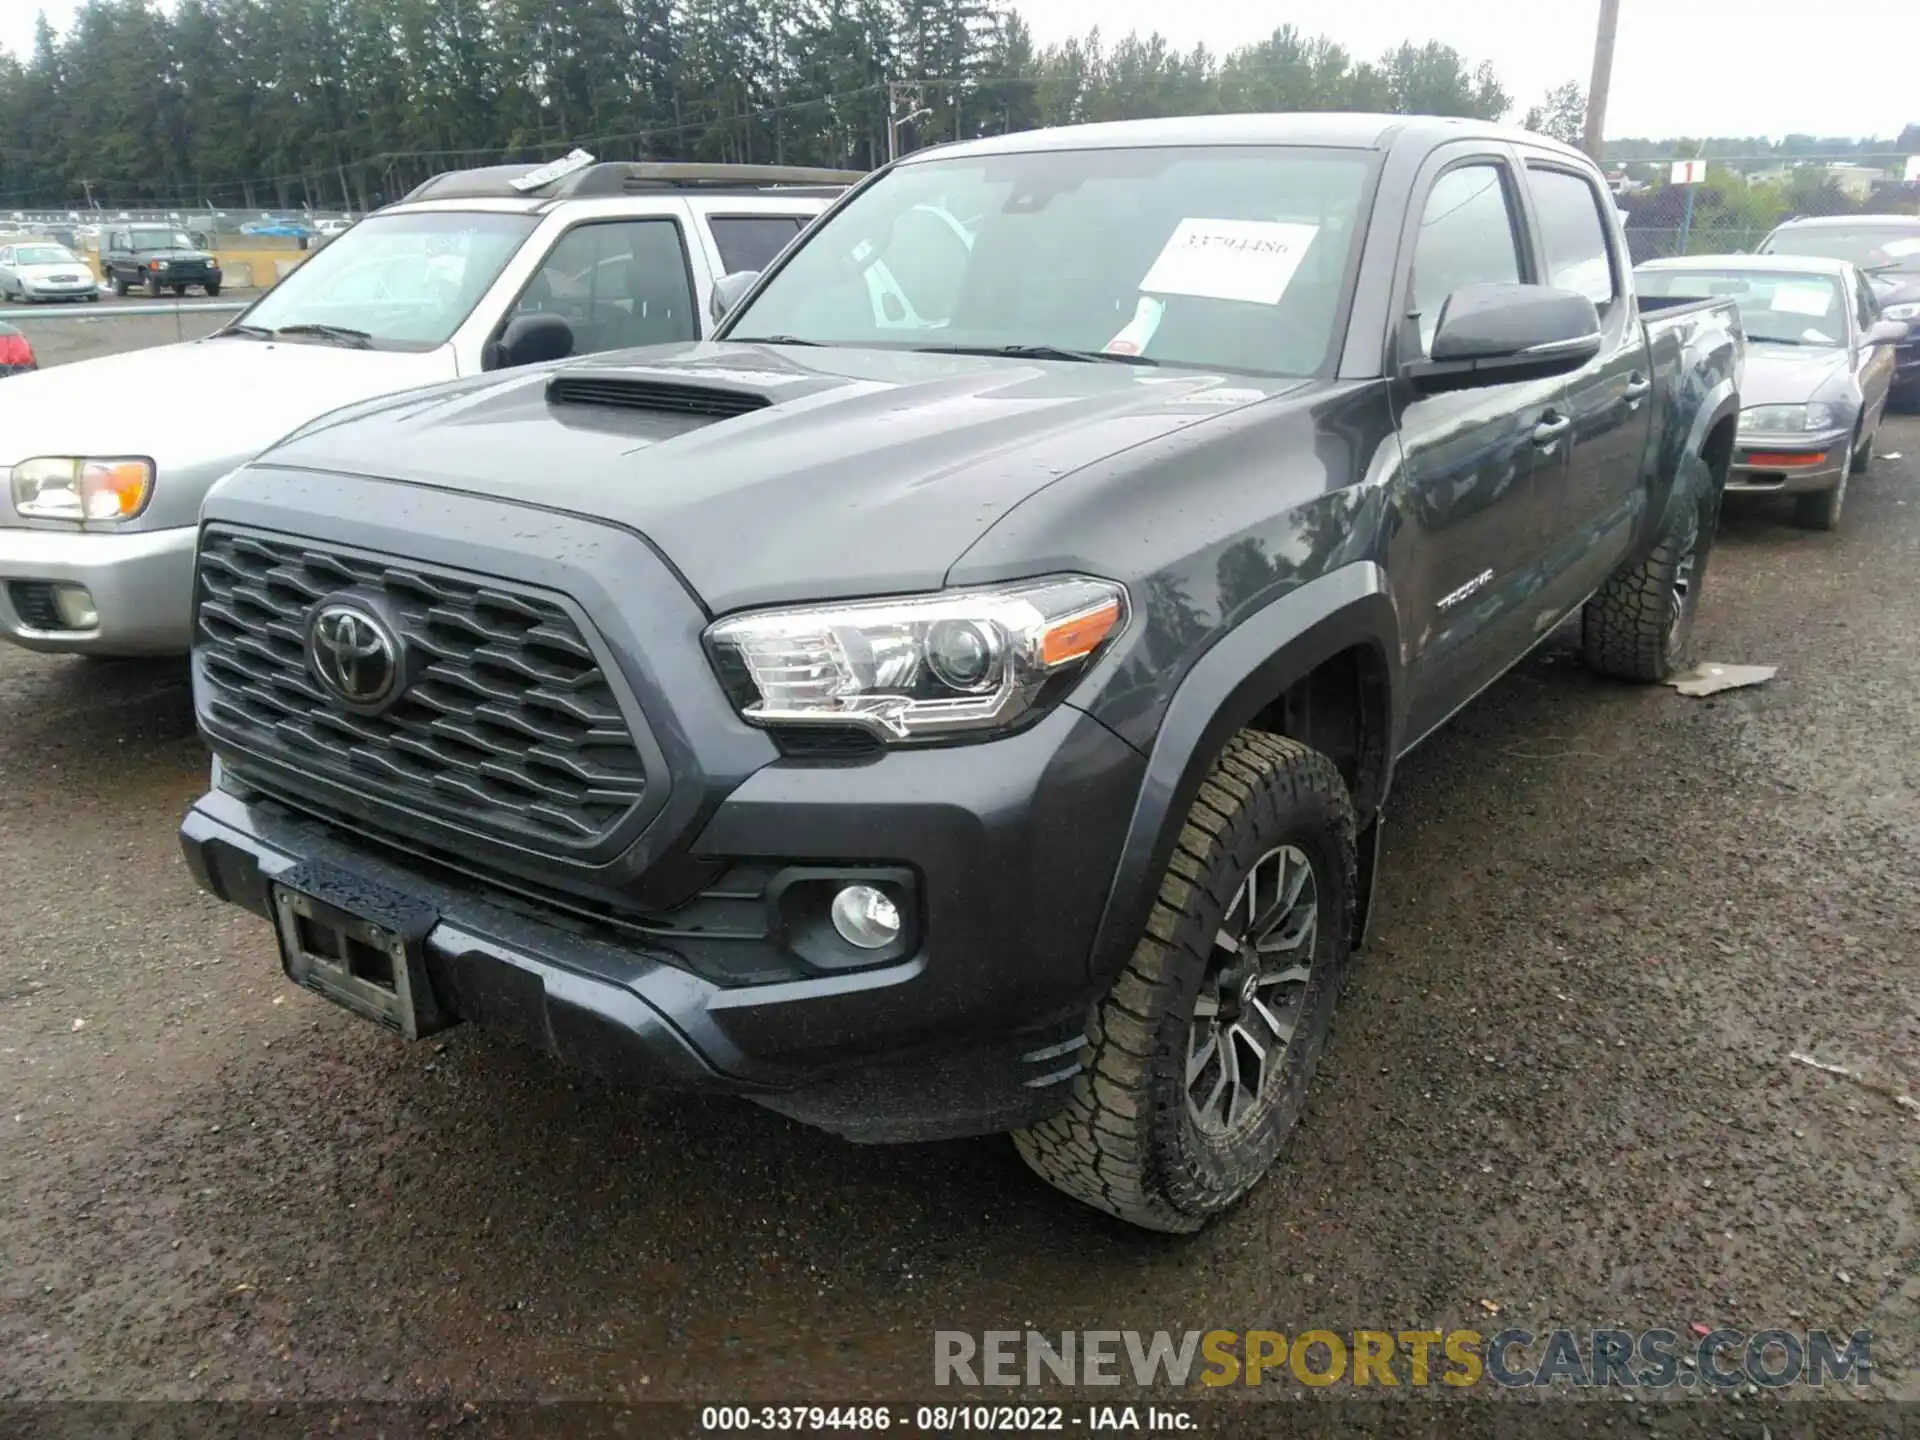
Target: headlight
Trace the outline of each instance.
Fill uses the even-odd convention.
[[[1125,628],[1129,616],[1127,591],[1113,582],[1070,576],[1006,586],[899,599],[756,612],[715,623],[705,638],[745,720],[764,726],[836,725],[861,727],[890,743],[933,740],[965,732],[1005,729],[1058,697],[1072,677]]]
[[[1920,303],[1901,303],[1885,307],[1882,312],[1882,319],[1897,321],[1909,321],[1920,317]]]
[[[21,517],[97,522],[119,522],[140,514],[150,497],[154,471],[151,461],[144,459],[91,459],[43,457],[31,459],[13,467],[11,474],[12,503]]]
[[[1832,405],[1821,401],[1804,405],[1772,405],[1752,407],[1742,411],[1738,423],[1738,431],[1746,433],[1791,434],[1820,431],[1833,428],[1838,424],[1838,410]]]

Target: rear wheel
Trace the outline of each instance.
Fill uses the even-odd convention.
[[[116,273],[111,276],[111,284],[113,292],[117,297],[124,297],[128,295],[130,288],[128,280],[122,275]]]
[[[1020,1155],[1045,1180],[1077,1199],[1144,1228],[1172,1232],[1194,1231],[1238,1201],[1270,1168],[1295,1122],[1330,1029],[1331,1013],[1348,964],[1357,885],[1356,818],[1345,784],[1329,759],[1294,740],[1244,730],[1229,741],[1189,811],[1143,936],[1116,982],[1090,1015],[1084,1065],[1068,1109],[1014,1136]]]
[[[1823,531],[1835,531],[1839,526],[1853,464],[1853,453],[1850,449],[1842,463],[1842,472],[1834,486],[1825,491],[1802,495],[1795,499],[1795,519],[1801,526]]]
[[[1643,561],[1616,574],[1584,606],[1581,619],[1582,654],[1589,669],[1625,680],[1661,682],[1681,666],[1697,611],[1707,555],[1711,544],[1710,518],[1700,503],[1676,498],[1666,532]]]
[[[204,285],[205,294],[209,297],[217,297],[221,291],[221,286],[219,282],[214,282]]]

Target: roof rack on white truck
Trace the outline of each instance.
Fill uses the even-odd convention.
[[[487,167],[438,175],[332,240],[211,337],[10,377],[0,400],[0,637],[37,650],[108,654],[184,654],[190,633],[192,563],[200,504],[213,483],[282,437],[343,406],[514,365],[705,337],[714,323],[715,281],[729,272],[760,271],[861,173],[800,167],[600,162],[580,150],[554,163]]]

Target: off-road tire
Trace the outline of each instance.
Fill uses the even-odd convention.
[[[124,298],[129,293],[130,285],[126,277],[116,273],[111,276],[111,284],[113,292],[116,296]]]
[[[1849,450],[1840,478],[1836,484],[1828,490],[1795,496],[1794,509],[1796,523],[1808,529],[1831,532],[1839,528],[1849,482],[1853,468],[1853,456]]]
[[[1663,681],[1682,667],[1698,606],[1717,515],[1717,504],[1675,497],[1665,531],[1651,552],[1637,564],[1616,573],[1586,602],[1581,615],[1581,648],[1586,666],[1598,674],[1649,684]],[[1692,560],[1683,604],[1676,601],[1676,585],[1687,557]]]
[[[208,284],[203,287],[207,297],[212,298],[218,297],[221,292],[221,284],[216,282]]]
[[[1296,741],[1248,729],[1230,739],[1191,806],[1142,938],[1108,994],[1093,1006],[1071,1101],[1065,1110],[1013,1136],[1020,1155],[1043,1179],[1069,1195],[1138,1226],[1162,1232],[1193,1232],[1237,1202],[1271,1167],[1296,1120],[1330,1028],[1332,1011],[1348,965],[1357,890],[1356,817],[1345,783],[1328,758]],[[1188,1033],[1224,912],[1255,862],[1283,844],[1295,847],[1309,859],[1318,891],[1318,929],[1298,1021],[1283,1062],[1265,1077],[1258,1106],[1230,1136],[1204,1135],[1189,1109],[1186,1075]]]

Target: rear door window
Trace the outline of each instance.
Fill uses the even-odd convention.
[[[721,257],[723,273],[765,270],[780,252],[804,227],[807,216],[755,215],[751,216],[712,216],[708,223]]]

